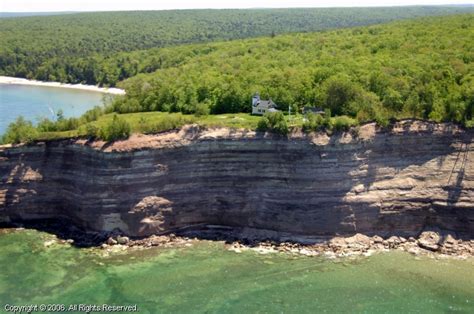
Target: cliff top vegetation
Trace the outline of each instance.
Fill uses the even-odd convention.
[[[391,119],[416,118],[442,122],[455,122],[469,127],[473,125],[474,103],[474,13],[450,16],[423,18],[386,24],[311,33],[301,33],[213,43],[187,45],[127,53],[129,60],[140,60],[145,63],[154,59],[166,60],[159,69],[151,73],[136,75],[118,84],[128,92],[125,96],[116,98],[103,108],[97,108],[78,118],[40,121],[35,129],[37,138],[99,134],[92,127],[101,128],[102,122],[117,114],[130,123],[131,132],[159,132],[192,121],[207,125],[209,121],[235,127],[257,128],[259,118],[250,116],[252,95],[258,90],[264,99],[271,97],[282,111],[300,112],[303,106],[317,106],[327,110],[335,120],[310,117],[304,126],[302,119],[285,122],[310,130],[325,128],[345,129],[349,125],[374,121],[386,126]],[[269,118],[268,130],[279,124]]]

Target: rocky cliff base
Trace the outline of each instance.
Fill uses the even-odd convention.
[[[474,240],[467,240],[456,239],[449,235],[443,237],[438,232],[423,232],[418,239],[411,237],[407,239],[403,237],[394,236],[384,239],[379,236],[370,237],[362,234],[357,234],[351,237],[337,237],[325,240],[321,239],[321,242],[313,244],[303,244],[296,242],[281,242],[283,243],[269,241],[263,242],[257,242],[253,244],[243,244],[239,242],[234,242],[229,245],[229,249],[239,253],[244,250],[254,250],[261,253],[274,253],[279,252],[304,255],[309,256],[325,256],[330,258],[360,255],[369,256],[376,253],[385,252],[392,250],[398,250],[405,251],[414,255],[447,256],[462,258],[467,258],[474,257]]]
[[[189,247],[205,239],[215,241],[224,241],[226,249],[238,253],[245,251],[254,251],[261,254],[280,253],[309,256],[322,256],[328,258],[338,258],[362,255],[369,256],[377,253],[388,252],[392,250],[404,251],[414,255],[427,255],[433,257],[451,257],[464,259],[474,257],[474,240],[455,239],[450,233],[428,231],[422,232],[418,238],[411,237],[407,239],[403,237],[393,236],[385,239],[379,236],[370,237],[362,234],[357,234],[350,237],[321,237],[308,243],[308,239],[282,242],[273,240],[263,240],[259,238],[242,238],[245,234],[242,230],[228,231],[213,233],[190,233],[186,236],[173,234],[163,235],[153,235],[149,237],[137,239],[131,239],[125,235],[110,234],[107,239],[103,238],[102,242],[95,242],[95,246],[109,253],[120,251],[142,249],[157,247]],[[69,245],[78,244],[73,239],[57,238],[46,241],[43,246],[48,247],[58,244]]]

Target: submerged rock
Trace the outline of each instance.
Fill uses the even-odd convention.
[[[54,239],[46,241],[45,241],[43,245],[45,246],[43,247],[49,247],[57,243],[58,242]]]

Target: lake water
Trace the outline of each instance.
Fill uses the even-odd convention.
[[[65,117],[79,116],[96,105],[102,104],[103,93],[72,89],[52,87],[0,84],[0,135],[4,133],[9,123],[13,122],[20,115],[33,122],[37,122],[38,118],[52,118],[51,108],[56,113],[59,109],[63,110]]]
[[[0,233],[0,307],[7,303],[16,305],[50,303],[71,304],[94,304],[137,305],[140,313],[323,313],[474,313],[474,260],[432,259],[425,257],[415,257],[403,252],[382,253],[370,257],[348,258],[335,260],[277,254],[260,255],[252,251],[238,253],[227,251],[221,243],[201,242],[190,247],[176,248],[155,248],[134,252],[116,253],[106,256],[100,249],[79,249],[62,245],[56,245],[46,248],[44,242],[51,239],[51,235],[30,230]]]

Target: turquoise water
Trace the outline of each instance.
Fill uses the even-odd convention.
[[[0,84],[0,134],[3,134],[9,123],[15,120],[18,116],[22,115],[27,119],[35,122],[40,118],[51,118],[52,114],[50,108],[55,112],[62,109],[66,117],[79,116],[96,105],[102,104],[103,93],[71,89],[51,87],[16,85]]]
[[[298,257],[282,254],[260,255],[252,251],[238,253],[227,251],[221,243],[204,242],[194,243],[192,247],[172,248],[156,248],[133,252],[115,253],[105,257],[103,250],[91,249],[79,249],[62,245],[56,245],[46,248],[43,243],[52,237],[48,234],[27,230],[0,235],[0,305],[2,309],[5,303],[16,305],[41,303],[137,305],[140,313],[315,313],[323,312],[336,313],[354,312],[359,313],[474,313],[474,260],[438,260],[427,258],[418,258],[402,252],[387,253],[353,259],[334,260],[310,257]]]

